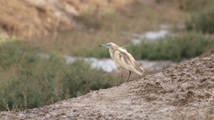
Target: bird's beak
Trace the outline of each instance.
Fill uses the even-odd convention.
[[[101,45],[98,46],[100,47],[106,47],[106,45],[105,44],[101,44]]]

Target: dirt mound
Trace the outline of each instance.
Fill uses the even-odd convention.
[[[184,63],[175,67],[170,68],[160,73],[153,75],[152,77],[150,76],[145,77],[143,81],[139,82],[137,86],[130,90],[130,92],[135,92],[140,95],[148,101],[148,102],[157,100],[160,101],[164,101],[175,106],[182,106],[192,102],[205,102],[206,98],[210,96],[208,95],[204,95],[204,90],[208,89],[213,88],[214,82],[214,60],[209,58],[203,58],[201,59],[196,59],[192,61]]]
[[[19,112],[0,112],[0,119],[153,119],[163,120],[178,119],[214,119],[214,101],[212,98],[209,102],[211,95],[204,91],[212,92],[214,88],[214,55],[211,56],[202,58],[197,58],[180,64],[153,75],[149,75],[139,80],[133,81],[117,86],[108,89],[93,91],[83,96],[67,100],[61,101],[57,103],[39,108],[31,109]]]

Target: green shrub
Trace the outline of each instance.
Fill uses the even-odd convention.
[[[137,59],[160,60],[165,60],[180,61],[183,59],[187,59],[195,57],[201,54],[207,50],[209,48],[214,47],[214,40],[212,39],[206,38],[204,35],[196,33],[186,33],[186,34],[179,36],[168,36],[155,41],[148,41],[146,40],[142,41],[141,45],[134,45],[132,44],[127,48],[130,53]]]
[[[199,15],[192,16],[191,20],[186,22],[186,26],[185,24],[187,30],[190,31],[194,30],[197,31],[205,33],[214,33],[214,11],[212,10],[213,11],[204,12],[197,14]]]
[[[52,103],[62,99],[79,96],[80,95],[85,94],[91,90],[96,90],[102,88],[106,88],[112,86],[113,82],[112,83],[113,78],[102,70],[96,70],[91,68],[90,64],[85,62],[82,60],[77,60],[71,64],[67,64],[64,59],[55,55],[52,55],[48,58],[43,58],[34,50],[26,46],[22,43],[18,42],[9,42],[11,43],[6,43],[0,46],[0,102],[6,101],[10,109],[15,108],[31,108],[40,106]],[[0,109],[5,111],[5,106],[2,104],[0,104]]]

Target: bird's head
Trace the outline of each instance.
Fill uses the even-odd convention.
[[[99,45],[100,47],[113,48],[118,48],[118,46],[114,43],[111,42],[109,43]]]

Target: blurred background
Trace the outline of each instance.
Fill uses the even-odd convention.
[[[127,49],[145,69],[145,75],[153,74],[172,66],[195,57],[206,56],[214,53],[214,0],[113,0],[32,0],[0,0],[0,110],[23,110],[28,108],[32,108],[54,103],[61,100],[79,96],[87,93],[93,90],[114,86],[119,78],[120,73],[114,63],[110,58],[108,49],[98,47],[99,44],[113,42]],[[131,79],[136,79],[139,77],[133,74]]]

